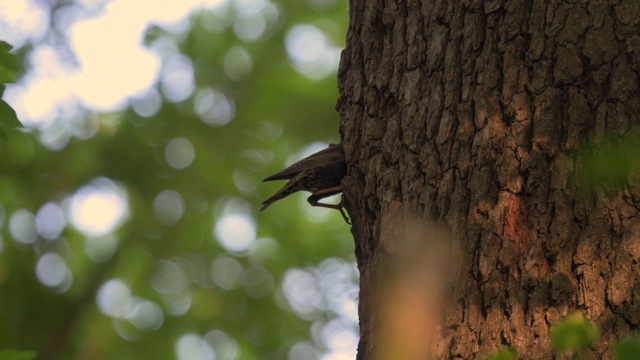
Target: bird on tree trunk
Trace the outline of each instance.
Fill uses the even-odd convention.
[[[327,148],[313,154],[299,161],[279,172],[264,179],[263,181],[284,180],[288,180],[285,186],[268,199],[264,201],[261,210],[263,210],[269,206],[274,202],[301,190],[313,193],[307,200],[312,206],[322,207],[339,210],[346,222],[351,224],[343,209],[342,199],[338,204],[330,204],[319,202],[323,198],[338,194],[342,192],[342,187],[341,182],[347,172],[347,168],[344,156],[344,152],[342,144],[332,144]]]

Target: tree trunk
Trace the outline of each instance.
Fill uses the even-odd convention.
[[[503,346],[515,347],[521,359],[552,359],[549,328],[564,316],[579,310],[601,329],[601,338],[589,353],[592,358],[610,359],[613,342],[640,325],[640,188],[626,177],[621,187],[581,186],[590,163],[580,150],[589,144],[599,150],[611,138],[623,143],[639,122],[640,1],[632,0],[580,0],[572,1],[472,0],[374,1],[350,0],[350,24],[339,72],[341,130],[349,170],[343,182],[345,204],[352,218],[361,283],[360,304],[361,338],[358,359],[482,358]]]

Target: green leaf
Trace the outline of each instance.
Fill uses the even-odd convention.
[[[509,348],[487,356],[485,360],[516,360],[517,358],[517,351],[513,348],[509,347]]]
[[[631,337],[624,339],[620,340],[614,347],[614,358],[617,360],[633,360],[640,359],[640,338],[636,337]]]
[[[22,127],[22,125],[18,119],[16,113],[12,107],[7,104],[4,100],[0,99],[0,126],[9,128]]]
[[[13,47],[4,41],[0,41],[0,83],[12,83],[16,81],[17,74],[19,69],[19,63],[17,57],[9,52]]]
[[[589,321],[582,313],[576,313],[565,318],[559,323],[551,328],[551,334],[550,334],[552,345],[556,352],[573,351],[584,349],[592,345],[599,337],[599,330],[589,322]]]
[[[10,350],[4,350],[0,351],[0,360],[30,360],[35,358],[37,354],[36,352],[30,351],[19,351],[12,349]]]
[[[576,150],[578,164],[576,176],[582,186],[588,188],[601,188],[611,191],[618,191],[628,185],[635,186],[638,180],[637,172],[640,156],[640,127],[631,127],[624,136],[616,135],[608,135],[598,142],[587,143]]]

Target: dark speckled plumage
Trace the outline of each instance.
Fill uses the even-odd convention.
[[[301,190],[313,193],[307,200],[313,206],[320,206],[339,210],[347,222],[349,222],[342,208],[342,203],[334,205],[318,202],[323,198],[338,194],[342,191],[341,181],[346,174],[347,169],[342,144],[336,145],[331,145],[327,148],[313,154],[277,173],[264,179],[264,181],[283,180],[288,180],[284,187],[277,192],[272,196],[263,202],[262,210],[269,206],[274,202]]]

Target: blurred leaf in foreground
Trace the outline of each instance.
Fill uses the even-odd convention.
[[[616,345],[614,349],[614,358],[617,360],[631,360],[640,359],[640,338],[636,337],[630,337],[620,340]]]
[[[508,348],[506,349],[498,352],[487,356],[485,360],[515,360],[519,357],[517,357],[517,351],[512,348]]]
[[[566,317],[559,323],[552,327],[550,335],[553,347],[556,352],[575,351],[587,348],[592,345],[598,340],[600,333],[598,329],[581,313],[576,313]]]
[[[18,119],[14,110],[3,100],[1,98],[5,88],[5,83],[12,83],[16,81],[17,75],[19,68],[19,63],[17,57],[9,52],[13,47],[4,41],[0,41],[0,136],[6,137],[6,129],[18,127],[22,127],[22,125]]]
[[[0,360],[30,360],[35,358],[37,354],[35,352],[31,351],[19,351],[15,350],[11,349],[13,350],[4,350],[0,351]]]

